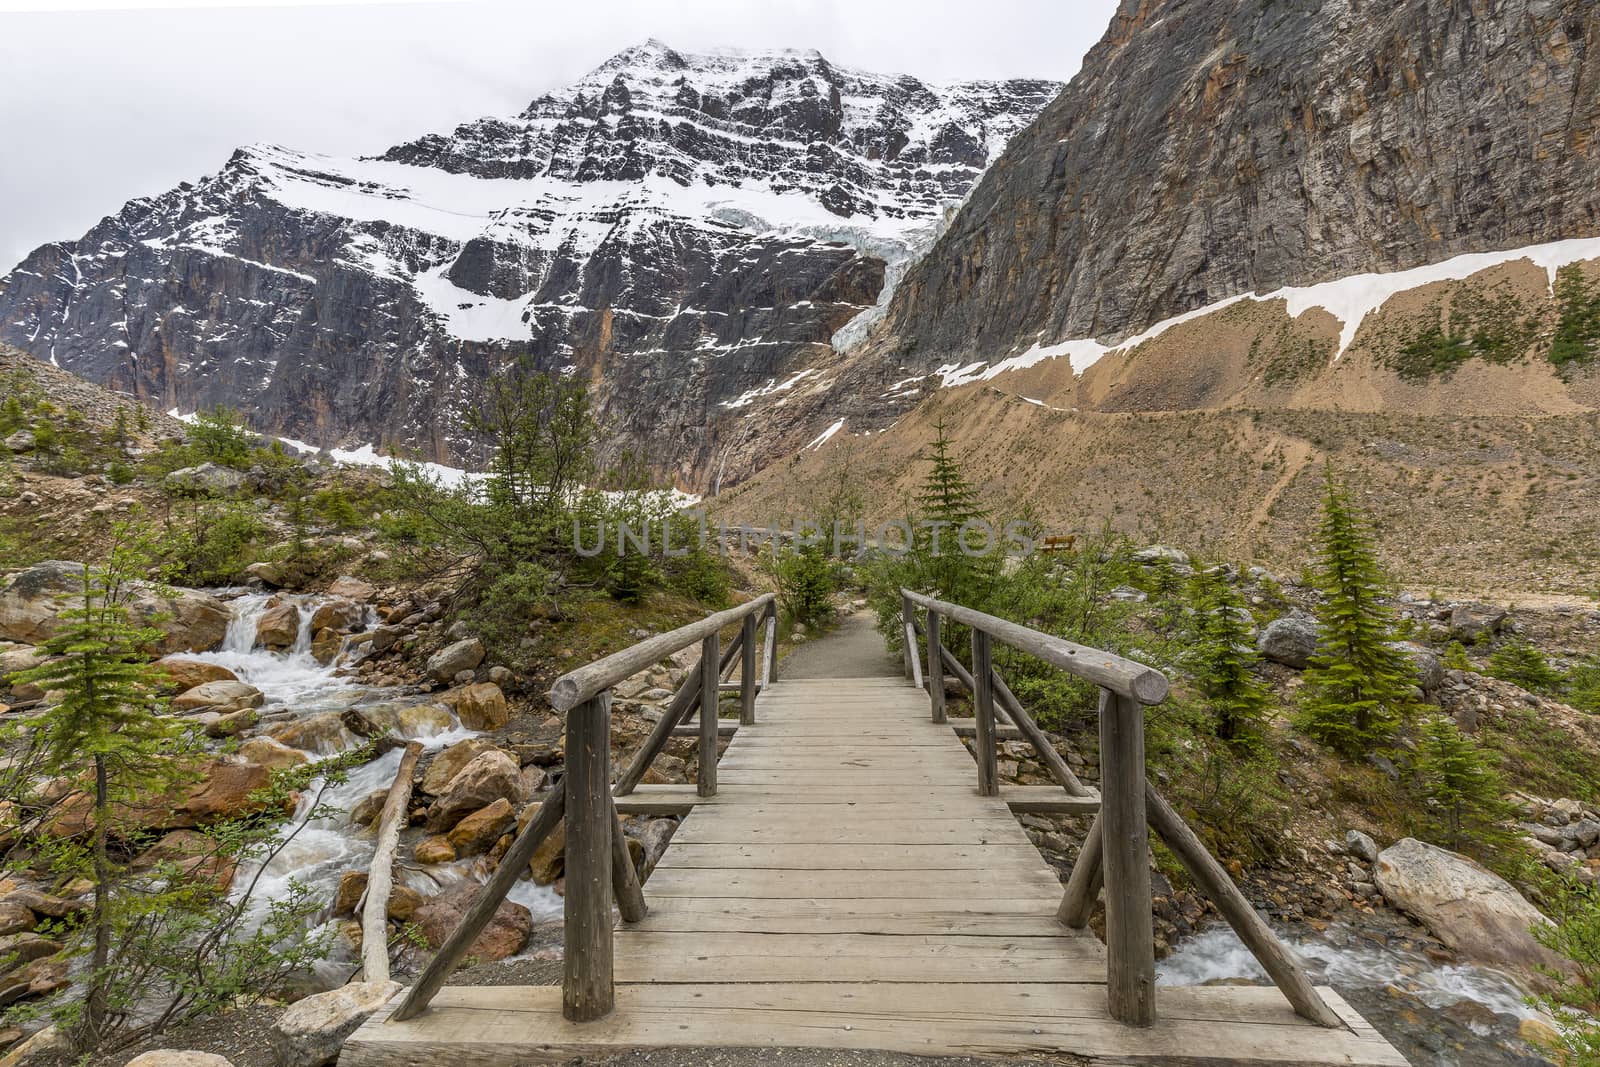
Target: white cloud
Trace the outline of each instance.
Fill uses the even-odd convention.
[[[241,0],[173,0],[135,5],[129,0],[0,0],[0,58],[0,273],[46,240],[76,237],[132,196],[151,195],[217,170],[239,143],[270,142],[330,153],[371,152],[484,115],[516,113],[538,94],[573,80],[623,48],[654,36],[685,50],[719,47],[813,47],[840,64],[942,80],[1028,76],[1068,79],[1108,22],[1116,0],[985,0],[978,18],[971,0],[797,0],[751,3],[746,0],[418,0],[401,3],[330,3],[305,0],[244,6]]]

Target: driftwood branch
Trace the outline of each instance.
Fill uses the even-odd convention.
[[[369,870],[362,921],[363,952],[363,977],[366,982],[385,982],[389,980],[387,909],[392,890],[393,863],[398,844],[400,829],[405,824],[416,765],[423,750],[421,742],[413,740],[407,744],[385,801],[378,824],[377,845]]]

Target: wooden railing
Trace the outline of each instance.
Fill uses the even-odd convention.
[[[1334,1029],[1346,1026],[1312,986],[1295,954],[1280,942],[1187,823],[1148,783],[1145,771],[1143,708],[1164,701],[1170,685],[1163,674],[1135,661],[1080,645],[974,610],[901,589],[905,673],[915,684],[924,685],[917,635],[926,635],[926,683],[934,722],[946,722],[944,674],[947,667],[973,696],[978,793],[993,796],[999,793],[996,738],[997,713],[1002,711],[1068,793],[1091,796],[993,667],[992,644],[997,640],[1099,687],[1100,805],[1070,876],[1057,917],[1069,927],[1084,929],[1104,888],[1108,1011],[1119,1022],[1142,1026],[1155,1021],[1155,970],[1148,831],[1153,826],[1303,1018]],[[946,618],[971,630],[971,673],[941,641]],[[926,625],[917,625],[918,608],[926,613]]]
[[[566,820],[565,853],[563,1015],[577,1023],[605,1017],[615,1006],[611,907],[614,901],[624,922],[640,922],[648,911],[612,797],[631,793],[678,727],[699,711],[697,794],[715,796],[718,741],[718,706],[723,676],[737,661],[740,669],[741,724],[754,724],[756,694],[776,674],[775,597],[770,594],[637,644],[564,675],[549,689],[549,703],[566,715],[565,774],[514,841],[490,879],[391,1017],[398,1022],[420,1015],[476,940],[546,837]],[[702,656],[613,789],[610,764],[610,688],[698,642]],[[721,630],[737,623],[741,629],[724,654],[719,648]],[[765,631],[757,670],[757,632],[763,622]]]

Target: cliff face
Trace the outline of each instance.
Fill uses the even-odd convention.
[[[42,246],[0,281],[0,340],[89,378],[184,412],[223,403],[241,409],[257,429],[321,445],[396,445],[436,460],[469,464],[484,457],[460,418],[480,402],[486,383],[520,359],[590,379],[608,456],[639,450],[660,473],[692,484],[706,478],[717,442],[742,424],[749,398],[832,356],[831,335],[878,302],[887,274],[929,243],[946,215],[1014,132],[1060,91],[1057,83],[1027,80],[942,85],[839,68],[814,52],[683,54],[653,41],[620,54],[574,85],[537,99],[518,117],[482,120],[363,159],[321,157],[264,145],[239,150],[217,175],[126,206],[78,240]]]
[[[1121,339],[1161,320],[1237,294],[1429,263],[1455,255],[1600,234],[1600,7],[1583,0],[1124,0],[1105,37],[1089,54],[1078,77],[994,163],[933,251],[912,268],[891,301],[877,359],[925,370],[1075,338]]]

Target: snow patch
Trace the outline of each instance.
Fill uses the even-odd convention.
[[[1464,254],[1436,263],[1400,271],[1359,274],[1309,286],[1285,287],[1263,294],[1251,293],[1239,294],[1158,322],[1140,333],[1109,347],[1092,339],[1075,339],[1046,346],[1036,343],[1025,352],[993,362],[979,361],[965,365],[947,364],[935,370],[945,388],[989,380],[1005,372],[1027,368],[1047,359],[1068,357],[1073,373],[1080,374],[1106,355],[1125,353],[1181,324],[1204,317],[1246,300],[1258,303],[1285,300],[1288,314],[1295,319],[1315,308],[1323,309],[1341,321],[1341,334],[1335,360],[1349,348],[1366,317],[1381,308],[1391,297],[1435,282],[1464,280],[1482,271],[1524,259],[1546,270],[1552,295],[1558,270],[1573,263],[1600,258],[1600,238],[1579,238],[1493,252]]]
[[[845,420],[841,418],[835,422],[815,438],[806,446],[806,450],[818,450],[844,427]]]

